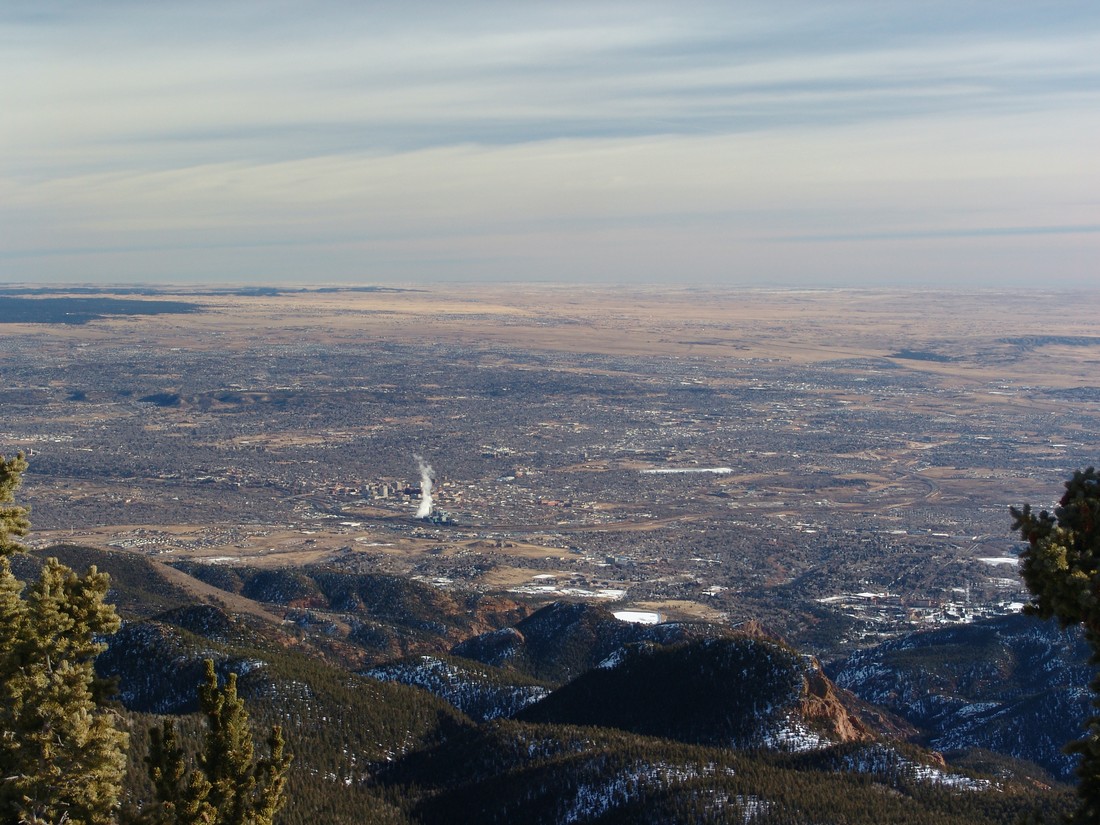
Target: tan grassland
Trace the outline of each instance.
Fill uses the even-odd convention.
[[[958,383],[1035,379],[1049,386],[1076,386],[1083,367],[1100,368],[1095,352],[1056,344],[1040,347],[1022,363],[1016,360],[1010,377],[994,357],[1003,339],[1047,335],[1055,328],[1061,336],[1095,336],[1100,328],[1100,292],[956,292],[841,290],[818,291],[530,286],[486,286],[460,285],[401,292],[305,293],[275,297],[195,296],[182,289],[176,297],[201,304],[206,311],[200,314],[107,320],[83,327],[2,326],[0,334],[89,341],[126,339],[188,349],[229,349],[254,342],[259,335],[269,342],[344,341],[442,342],[619,355],[706,355],[710,357],[755,358],[811,363],[842,358],[887,355],[914,341],[961,340],[987,344],[986,363],[906,361],[905,367],[934,373]]]

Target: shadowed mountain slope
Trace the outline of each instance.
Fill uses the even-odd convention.
[[[799,748],[817,746],[820,739],[839,741],[872,738],[870,732],[846,711],[815,662],[778,643],[756,638],[708,639],[671,646],[637,645],[622,649],[601,666],[587,672],[538,703],[520,711],[518,718],[528,721],[604,726],[691,743],[749,748],[769,746]]]
[[[1061,751],[1066,742],[1080,737],[1090,708],[1087,687],[1093,675],[1088,648],[1079,633],[1059,629],[1056,624],[1018,615],[906,635],[852,655],[829,669],[838,685],[905,718],[920,731],[919,741],[946,754],[980,748],[1038,764],[1061,779],[1071,779],[1076,759]]]
[[[697,639],[735,635],[733,630],[702,622],[670,622],[653,625],[636,624],[620,621],[606,608],[582,603],[553,602],[510,627],[466,640],[451,649],[454,655],[496,666],[514,669],[541,680],[562,683],[596,666],[626,645],[644,643],[667,645]]]

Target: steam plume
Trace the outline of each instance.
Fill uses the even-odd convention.
[[[433,504],[432,492],[434,472],[431,466],[418,454],[413,455],[418,464],[421,478],[420,482],[421,494],[421,500],[416,513],[416,518],[426,518],[431,515]]]

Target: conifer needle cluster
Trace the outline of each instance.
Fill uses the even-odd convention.
[[[1052,514],[1044,511],[1034,515],[1029,505],[1010,509],[1015,521],[1013,527],[1029,545],[1022,555],[1021,573],[1033,597],[1025,610],[1044,619],[1057,618],[1063,627],[1081,625],[1093,653],[1092,664],[1100,664],[1100,474],[1092,467],[1076,472],[1065,484],[1065,492]],[[1085,736],[1070,745],[1069,751],[1081,754],[1078,793],[1081,803],[1073,822],[1091,825],[1100,821],[1100,675],[1092,681],[1094,715],[1088,721]]]
[[[121,623],[113,605],[106,601],[110,578],[92,566],[83,577],[53,557],[46,561],[37,580],[28,586],[13,575],[9,557],[25,549],[17,540],[30,530],[27,509],[14,504],[14,494],[28,465],[22,453],[10,458],[0,457],[0,825],[114,825],[119,822],[128,738],[115,711],[101,701],[107,691],[94,672],[94,660],[107,646],[103,639],[117,632]],[[219,688],[213,661],[206,661],[206,678],[198,692],[208,725],[205,748],[197,767],[188,772],[172,721],[151,732],[148,766],[157,797],[133,815],[133,825],[270,825],[283,802],[289,760],[279,728],[273,728],[267,741],[268,757],[255,759],[248,713],[237,694],[235,673]]]

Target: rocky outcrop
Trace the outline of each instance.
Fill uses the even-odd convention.
[[[803,692],[798,705],[798,714],[810,729],[835,742],[849,742],[870,741],[878,738],[868,724],[863,721],[847,706],[835,684],[826,676],[816,658],[812,658],[803,676]],[[849,702],[855,697],[848,695]]]

